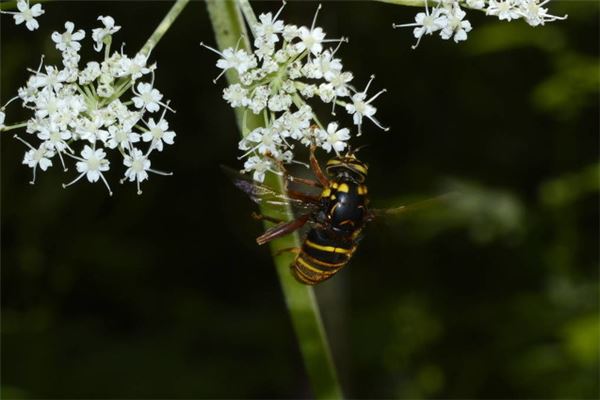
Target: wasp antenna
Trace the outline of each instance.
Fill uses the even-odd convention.
[[[361,150],[365,148],[370,146],[369,144],[365,144],[360,146],[354,150],[354,154],[358,153]]]

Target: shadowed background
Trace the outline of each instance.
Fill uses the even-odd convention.
[[[391,30],[391,23],[411,22],[419,9],[377,3],[326,1],[318,20],[330,37],[351,37],[338,53],[360,89],[375,72],[374,90],[389,89],[376,103],[379,119],[393,129],[385,134],[369,123],[354,145],[370,143],[360,154],[370,165],[369,189],[374,206],[390,206],[452,190],[461,191],[461,198],[444,206],[370,226],[350,267],[316,289],[345,394],[352,398],[597,398],[599,390],[598,243],[598,6],[591,2],[551,2],[551,11],[570,19],[534,29],[522,22],[503,23],[472,11],[468,17],[475,28],[461,45],[427,36],[415,52],[410,29]],[[199,46],[199,41],[215,44],[204,2],[192,2],[152,53],[158,63],[156,85],[178,112],[168,118],[177,135],[175,145],[152,157],[153,168],[175,171],[174,177],[151,176],[138,197],[133,184],[118,185],[120,167],[107,174],[116,194],[109,198],[103,185],[81,182],[63,191],[60,184],[74,179],[74,168],[65,174],[56,165],[28,186],[31,170],[21,163],[25,147],[6,133],[2,138],[2,398],[295,398],[312,396],[268,251],[254,244],[261,226],[249,217],[253,204],[219,171],[219,163],[239,167],[238,134],[232,111],[220,98],[225,81],[214,84],[216,55]],[[4,14],[1,18],[1,104],[14,95],[45,53],[47,65],[61,62],[49,35],[69,20],[87,31],[81,62],[92,61],[89,29],[98,26],[97,15],[112,15],[123,29],[114,36],[115,49],[124,40],[129,56],[140,48],[172,4],[167,2],[47,2],[38,31],[31,33]],[[283,14],[285,22],[309,26],[317,3],[290,1]],[[14,103],[7,110],[7,123],[24,120],[28,116]],[[278,9],[279,2],[255,2],[256,12]],[[351,121],[340,109],[337,118],[346,126]]]

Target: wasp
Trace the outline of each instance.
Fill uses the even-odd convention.
[[[401,213],[415,207],[402,206],[388,209],[370,209],[366,180],[368,172],[368,165],[356,157],[357,151],[350,150],[345,154],[336,156],[328,160],[324,172],[315,156],[315,149],[313,145],[310,152],[310,166],[317,180],[306,179],[290,176],[281,163],[279,166],[284,176],[285,193],[279,193],[275,190],[229,168],[225,168],[236,186],[247,194],[257,204],[283,205],[289,203],[302,212],[292,221],[283,221],[267,216],[252,214],[257,219],[267,220],[276,223],[255,240],[262,245],[282,236],[289,234],[309,223],[310,227],[300,248],[285,249],[297,254],[291,266],[291,274],[300,282],[307,285],[315,285],[332,277],[349,263],[361,239],[364,226],[378,216]],[[289,189],[289,181],[322,189],[319,195],[314,195]]]

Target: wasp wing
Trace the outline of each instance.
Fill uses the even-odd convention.
[[[308,195],[302,195],[297,192],[293,192],[296,196],[292,197],[264,184],[254,181],[251,177],[247,176],[232,168],[222,165],[221,167],[226,175],[228,176],[236,187],[248,195],[253,202],[259,205],[266,204],[284,207],[290,204],[293,209],[299,212],[304,213],[314,210],[317,204],[314,198]]]
[[[389,208],[369,209],[370,217],[369,219],[379,218],[384,217],[397,216],[416,211],[428,208],[433,206],[440,205],[446,202],[456,195],[456,193],[453,192],[428,199],[395,207]]]

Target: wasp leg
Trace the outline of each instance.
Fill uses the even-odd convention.
[[[301,250],[301,248],[299,247],[287,247],[289,248],[285,248],[278,250],[275,254],[275,256],[278,256],[283,253],[288,252],[296,254],[299,254]]]
[[[315,155],[316,146],[313,144],[310,149],[310,163],[311,167],[317,178],[320,184],[324,187],[329,187],[330,182],[326,175],[323,172],[321,168]]]
[[[279,170],[282,174],[284,183],[284,187],[286,191],[289,191],[288,188],[290,182],[298,183],[319,188],[323,187],[320,183],[314,180],[297,177],[290,175],[287,169],[281,160],[278,160],[271,156],[267,155],[277,166]]]
[[[320,201],[320,196],[316,195],[312,195],[292,190],[287,190],[287,194],[289,198],[306,202],[312,203],[316,203]]]
[[[292,175],[288,176],[288,180],[291,182],[303,184],[309,186],[321,188],[323,187],[320,183],[314,180],[291,176]]]
[[[256,240],[259,245],[262,245],[277,238],[284,236],[293,232],[299,229],[307,223],[311,217],[311,213],[308,213],[290,221],[280,223],[266,230],[263,235],[259,236]]]
[[[252,212],[251,217],[259,221],[263,220],[275,223],[275,224],[279,224],[285,222],[281,219],[280,219],[256,213],[257,212]]]

